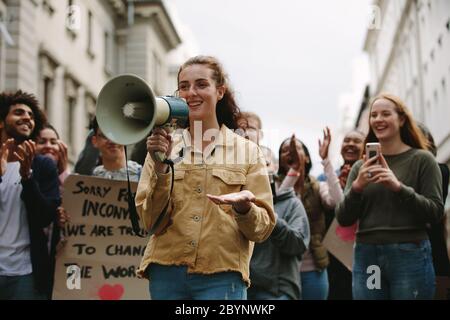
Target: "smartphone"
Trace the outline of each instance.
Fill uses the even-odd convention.
[[[367,143],[366,146],[366,158],[367,160],[374,157],[379,155],[380,153],[381,148],[380,143]],[[377,159],[377,163],[379,162]]]

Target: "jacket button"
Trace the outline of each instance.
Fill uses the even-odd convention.
[[[199,186],[194,190],[198,193],[202,193],[202,188]]]
[[[196,246],[196,241],[192,240],[190,243],[191,246],[194,247]]]
[[[200,221],[201,217],[200,219],[200,216],[197,215],[193,217],[193,220],[196,222]]]

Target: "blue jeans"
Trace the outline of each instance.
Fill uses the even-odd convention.
[[[18,276],[0,276],[0,300],[46,300],[46,295],[38,292],[35,290],[34,283],[33,274]]]
[[[240,272],[223,272],[212,274],[191,274],[187,273],[187,266],[167,266],[151,263],[147,269],[147,272],[150,279],[149,287],[150,295],[153,300],[247,300],[247,289]]]
[[[429,240],[424,240],[417,243],[400,243],[381,245],[377,245],[357,243],[356,242],[354,252],[353,277],[352,282],[353,296],[355,300],[365,299],[373,300],[392,299],[408,300],[413,299],[433,299],[435,291],[435,274],[432,261],[431,248]]]
[[[301,290],[302,300],[326,300],[328,296],[329,287],[328,278],[328,274],[326,268],[322,271],[316,271],[302,272],[300,273],[301,285]]]
[[[286,294],[282,294],[278,296],[272,294],[272,293],[265,291],[257,289],[252,289],[250,288],[247,293],[248,299],[249,300],[293,300],[291,297]]]

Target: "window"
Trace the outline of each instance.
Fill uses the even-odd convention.
[[[104,34],[104,68],[106,73],[110,76],[113,72],[112,61],[113,63],[113,56],[112,39],[111,34],[106,31]]]
[[[53,114],[53,110],[54,108],[52,99],[54,92],[54,86],[55,72],[58,64],[49,57],[42,53],[39,58],[39,94],[42,100],[44,110],[50,118],[49,119],[50,123],[53,119],[51,117]]]
[[[85,119],[84,119],[87,126],[86,127],[85,129],[86,133],[92,120],[95,117],[96,101],[92,94],[87,94],[85,98]]]
[[[156,53],[153,53],[153,65],[152,84],[155,90],[157,93],[160,88],[160,78],[161,62],[159,58]]]
[[[75,80],[70,77],[66,76],[64,85],[65,101],[65,105],[64,126],[65,130],[64,135],[70,148],[70,158],[72,159],[76,152],[77,145],[76,147],[75,143],[77,142],[76,138],[78,134],[77,130],[79,129],[79,120],[77,117],[78,113],[77,112],[79,100],[78,99],[79,84]]]
[[[71,149],[74,150],[73,146],[75,142],[74,135],[75,126],[74,125],[76,121],[75,117],[76,103],[76,99],[72,97],[68,97],[67,99],[67,103],[68,111],[66,119],[66,134],[68,145],[72,147]]]
[[[93,45],[92,37],[93,39],[93,16],[91,11],[88,11],[87,28],[87,52],[89,56],[93,59],[95,56],[93,52],[92,43]]]
[[[43,94],[44,110],[47,115],[49,112],[51,100],[52,88],[53,82],[51,78],[47,77],[46,76],[43,80]]]
[[[66,16],[65,19],[66,19],[65,23],[66,29],[73,40],[74,39],[75,39],[77,35],[77,31],[80,30],[81,26],[81,15],[79,6],[75,5],[74,4],[73,0],[68,0],[67,7],[65,11]]]

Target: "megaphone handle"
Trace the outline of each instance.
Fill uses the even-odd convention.
[[[167,158],[165,154],[162,152],[158,152],[160,151],[156,152],[155,151],[154,155],[157,160],[162,163],[164,163],[164,162]]]
[[[156,159],[162,163],[164,163],[167,159],[166,155],[162,152],[155,152],[154,154]],[[159,127],[165,128],[164,129],[165,131],[170,134],[171,133],[174,131],[174,127],[169,123],[167,123]]]

